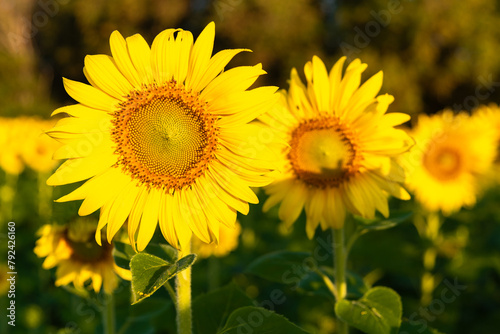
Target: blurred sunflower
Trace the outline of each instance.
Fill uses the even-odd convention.
[[[277,100],[276,87],[263,87],[247,90],[263,72],[261,65],[234,68],[223,72],[230,59],[245,49],[223,50],[211,57],[215,32],[214,24],[210,22],[193,45],[192,33],[179,29],[168,29],[157,35],[151,48],[139,34],[124,39],[116,30],[110,39],[112,57],[102,55],[86,56],[84,72],[92,86],[64,79],[65,89],[79,104],[58,109],[52,114],[67,113],[70,117],[63,119],[48,133],[66,145],[54,154],[57,159],[69,159],[46,181],[50,185],[61,185],[91,178],[76,190],[57,201],[84,200],[79,211],[79,215],[87,215],[101,208],[96,235],[97,242],[101,244],[100,231],[107,223],[107,237],[109,242],[128,217],[128,232],[131,244],[139,250],[144,249],[152,237],[158,222],[163,235],[172,246],[182,249],[188,248],[193,233],[204,242],[218,241],[220,223],[233,227],[237,211],[246,214],[249,209],[248,202],[257,203],[258,199],[250,187],[268,184],[272,179],[266,175],[272,168],[272,152],[262,145],[254,149],[257,143],[253,137],[264,129],[260,125],[247,123],[268,110]],[[253,157],[243,153],[249,150],[254,153]]]
[[[50,172],[54,169],[56,164],[51,156],[60,145],[45,134],[45,131],[54,126],[54,122],[40,119],[36,117],[17,117],[15,118],[0,118],[0,143],[2,147],[2,152],[0,152],[0,167],[10,174],[17,175],[21,173],[24,169],[27,166],[36,171],[43,172]]]
[[[239,236],[241,232],[241,225],[237,220],[234,228],[230,228],[223,225],[220,228],[220,237],[218,245],[214,243],[210,244],[207,244],[195,237],[193,240],[192,251],[197,254],[197,257],[203,258],[207,258],[211,256],[219,257],[223,257],[228,255],[231,251],[235,250],[238,246],[238,242]]]
[[[27,166],[36,171],[43,173],[48,173],[53,171],[57,162],[51,158],[54,153],[61,145],[57,142],[51,139],[45,132],[46,131],[54,126],[55,122],[36,118],[21,118],[19,121],[25,129],[22,143],[21,152],[23,160]]]
[[[496,134],[491,122],[486,122],[482,117],[472,116],[462,113],[455,115],[449,109],[432,116],[420,115],[416,126],[410,132],[416,142],[415,146],[401,159],[408,173],[407,184],[409,189],[414,192],[416,198],[428,211],[436,211],[441,210],[443,214],[448,215],[458,210],[463,206],[471,206],[475,204],[477,195],[480,190],[478,177],[487,174],[496,156]]]
[[[124,279],[130,280],[130,271],[120,268],[116,265],[112,256],[112,245],[104,243],[101,247],[95,242],[94,238],[95,226],[93,222],[85,219],[80,219],[68,225],[52,225],[48,224],[41,227],[38,233],[41,237],[37,240],[34,252],[39,257],[45,257],[42,267],[46,270],[57,266],[55,286],[59,286],[66,285],[72,282],[76,288],[81,289],[87,281],[91,280],[91,286],[95,292],[99,292],[102,285],[105,293],[110,293],[118,286],[118,279],[117,274]]]
[[[22,123],[15,118],[0,118],[0,144],[2,148],[0,155],[0,167],[7,173],[11,175],[18,175],[24,170],[25,166],[22,156],[20,147],[21,145],[19,138],[24,138],[24,134],[19,125]]]
[[[341,58],[328,73],[322,60],[315,56],[304,68],[307,86],[303,84],[296,70],[292,69],[289,90],[281,95],[281,107],[259,118],[276,131],[277,136],[289,144],[288,148],[281,151],[280,164],[282,173],[276,182],[264,188],[270,196],[264,205],[264,211],[280,202],[279,216],[289,227],[297,218],[304,207],[307,218],[306,232],[311,239],[319,223],[323,229],[343,227],[346,211],[368,218],[373,218],[376,210],[388,217],[387,194],[403,199],[409,199],[409,195],[400,183],[404,181],[404,170],[395,162],[394,157],[408,150],[413,142],[405,132],[393,127],[409,120],[411,116],[400,113],[385,114],[394,97],[387,95],[376,96],[381,88],[383,75],[379,72],[368,80],[360,87],[361,75],[367,66],[357,59],[350,63],[342,77],[345,57]]]

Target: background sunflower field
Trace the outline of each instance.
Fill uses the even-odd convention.
[[[0,144],[0,333],[87,333],[102,332],[101,312],[107,306],[103,293],[82,294],[71,286],[55,287],[55,269],[46,270],[34,251],[40,228],[45,224],[65,224],[77,220],[78,202],[54,203],[55,199],[75,189],[74,185],[53,188],[46,186],[45,181],[58,164],[50,158],[58,144],[42,134],[55,124],[50,115],[55,108],[74,103],[63,88],[62,77],[86,83],[82,70],[85,54],[109,54],[109,35],[117,29],[126,37],[139,32],[149,43],[163,29],[180,27],[198,35],[209,22],[214,21],[216,29],[214,52],[229,48],[249,48],[254,52],[238,54],[229,67],[261,63],[268,74],[259,79],[258,84],[288,88],[289,71],[295,66],[301,74],[303,65],[317,54],[329,68],[343,55],[350,61],[359,58],[370,66],[363,75],[363,81],[381,70],[385,73],[382,91],[396,97],[388,111],[411,114],[413,125],[420,114],[432,115],[444,109],[469,112],[489,103],[500,103],[500,27],[500,2],[493,0],[366,0],[346,1],[324,0],[166,0],[108,0],[8,0],[0,3]],[[423,209],[414,201],[390,200],[391,211],[411,213],[391,228],[362,235],[351,250],[348,270],[356,273],[347,284],[385,285],[401,294],[404,319],[414,324],[412,333],[463,333],[496,333],[500,315],[500,193],[497,161],[482,184],[476,205],[462,209],[443,218],[437,236],[422,232]],[[311,241],[305,237],[305,213],[301,215],[292,229],[287,229],[279,220],[277,207],[262,213],[265,192],[257,191],[261,204],[252,205],[248,216],[239,215],[240,233],[229,249],[211,257],[206,249],[193,266],[194,330],[210,325],[195,320],[201,306],[215,301],[214,291],[235,292],[242,302],[264,307],[284,316],[307,332],[321,334],[334,333],[336,327],[332,297],[318,285],[318,279],[307,264],[298,260],[282,268],[256,269],[255,260],[272,252],[317,251],[328,255],[315,260],[318,266],[332,264],[331,234],[319,231]],[[130,305],[130,282],[121,281],[115,291],[118,323],[123,333],[175,333],[175,311],[167,290],[159,290],[151,297],[136,305]],[[8,265],[9,222],[15,222],[15,327],[9,325],[8,311],[12,290]],[[421,277],[432,277],[432,288],[424,302],[421,295]],[[430,248],[434,254],[432,267],[424,263]],[[89,217],[97,224],[98,213]]]

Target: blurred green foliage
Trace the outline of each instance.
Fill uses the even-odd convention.
[[[384,71],[383,91],[396,96],[390,110],[411,113],[433,113],[445,107],[472,109],[476,103],[500,102],[500,63],[497,56],[500,52],[500,12],[496,0],[399,1],[395,0],[342,1],[326,0],[193,0],[189,1],[135,0],[24,0],[1,2],[0,7],[0,116],[38,115],[48,117],[54,108],[72,102],[62,87],[62,76],[85,82],[82,70],[85,54],[109,53],[109,36],[114,29],[126,36],[140,32],[149,42],[164,28],[179,27],[190,30],[196,37],[208,22],[216,21],[216,51],[225,48],[249,48],[254,52],[239,55],[230,65],[262,63],[269,74],[258,82],[286,88],[291,67],[301,68],[316,53],[330,67],[342,54],[351,59],[358,57],[369,65],[366,77],[380,70]],[[457,280],[466,287],[454,301],[444,304],[444,309],[426,309],[419,305],[419,279],[423,271],[421,255],[426,245],[410,222],[362,236],[352,249],[349,269],[361,274],[372,284],[390,286],[403,297],[403,317],[424,323],[445,333],[495,333],[500,315],[500,192],[497,187],[486,194],[475,208],[461,212],[445,220],[443,227],[445,239],[440,248],[435,272],[444,282]],[[15,331],[8,327],[4,318],[0,322],[0,333],[91,333],[99,329],[104,296],[98,295],[86,300],[54,285],[54,271],[42,270],[40,260],[33,253],[37,229],[45,223],[64,223],[74,218],[79,203],[53,204],[50,218],[37,215],[39,174],[27,168],[18,178],[11,217],[0,209],[0,253],[6,255],[6,224],[10,219],[16,222],[17,281],[16,286],[17,324]],[[280,225],[276,209],[264,216],[259,205],[254,205],[248,216],[239,217],[243,227],[239,248],[225,258],[198,260],[193,269],[193,297],[232,281],[250,297],[265,306],[275,288],[283,291],[286,299],[274,309],[311,333],[332,333],[335,328],[333,306],[330,299],[306,294],[291,284],[270,282],[246,272],[246,267],[256,258],[273,251],[313,251],[320,239],[327,240],[330,233],[319,233],[314,240],[306,240],[303,215],[290,232]],[[167,301],[160,308],[158,298],[169,299],[167,292],[160,289],[146,305],[130,306],[129,283],[123,282],[117,293],[118,319],[135,319],[128,326],[141,332],[174,333],[175,318],[173,304]],[[6,268],[0,265],[0,309],[5,310],[7,300],[4,290]],[[393,201],[391,208],[415,211],[415,204]],[[55,190],[54,199],[76,187],[66,186]],[[445,282],[436,287],[435,300],[440,300]],[[157,310],[148,318],[141,315],[141,308]],[[7,176],[0,171],[0,184],[5,185]],[[0,264],[5,262],[6,256],[0,254]],[[329,258],[319,264],[331,265]]]

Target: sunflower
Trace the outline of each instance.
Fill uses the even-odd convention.
[[[494,128],[490,122],[486,122],[482,117],[472,116],[462,112],[456,115],[449,109],[432,116],[420,115],[416,126],[410,131],[417,144],[406,154],[401,158],[408,173],[408,188],[414,192],[416,200],[421,203],[423,207],[430,211],[442,210],[443,214],[448,215],[458,210],[463,206],[471,206],[475,204],[477,195],[480,190],[478,185],[479,177],[486,174],[491,167],[496,155],[496,138]]]
[[[21,152],[23,160],[28,167],[41,173],[52,173],[56,166],[56,162],[52,158],[53,153],[60,147],[59,143],[51,139],[51,138],[44,132],[53,127],[55,122],[50,120],[43,120],[35,117],[27,118],[18,118],[18,124],[24,128],[24,135],[21,141]]]
[[[128,232],[131,244],[141,252],[151,239],[158,224],[165,239],[174,247],[187,249],[193,233],[204,242],[218,241],[220,223],[233,228],[237,211],[248,214],[250,203],[258,203],[257,197],[250,187],[265,185],[273,181],[268,174],[273,168],[272,153],[258,137],[267,130],[260,125],[248,123],[268,110],[278,100],[275,87],[261,87],[247,90],[264,72],[261,65],[238,67],[223,71],[230,60],[245,49],[223,50],[211,57],[216,26],[210,22],[194,43],[192,33],[179,29],[168,29],[157,35],[150,48],[145,40],[138,34],[125,39],[116,30],[110,37],[111,57],[104,55],[86,56],[84,72],[91,85],[63,79],[68,94],[81,103],[56,110],[53,114],[65,113],[71,116],[61,120],[48,134],[66,144],[54,154],[57,159],[69,159],[46,181],[50,185],[60,185],[90,179],[80,187],[57,201],[84,200],[79,210],[79,215],[87,215],[100,209],[100,215],[95,238],[100,245],[100,230],[107,226],[107,240],[111,239],[128,218]]]
[[[36,117],[17,117],[15,118],[0,118],[0,144],[2,148],[0,155],[0,167],[8,173],[12,175],[19,175],[24,169],[27,166],[36,171],[44,173],[51,172],[55,167],[55,162],[52,158],[52,154],[60,145],[44,133],[48,129],[54,126],[54,122],[40,119]]]
[[[280,152],[279,168],[282,173],[275,182],[264,189],[270,195],[264,205],[265,211],[280,202],[279,217],[289,226],[297,219],[304,208],[307,217],[306,232],[311,239],[318,225],[324,228],[342,228],[347,211],[368,218],[373,218],[376,210],[388,217],[389,211],[387,201],[388,194],[407,200],[410,196],[400,184],[404,179],[404,171],[395,161],[394,157],[406,151],[413,142],[404,131],[393,128],[411,119],[408,115],[400,113],[385,114],[394,97],[387,95],[376,96],[382,85],[382,71],[376,74],[360,86],[361,74],[367,67],[358,59],[351,62],[342,76],[345,57],[341,58],[328,73],[322,60],[315,56],[304,68],[308,86],[303,84],[296,70],[292,69],[289,91],[281,93],[281,105],[259,119],[276,130],[276,137],[288,143],[288,147]]]
[[[106,243],[101,246],[97,245],[94,239],[94,231],[95,227],[93,222],[84,219],[80,219],[68,225],[52,225],[48,224],[41,227],[38,233],[41,237],[37,240],[34,252],[39,257],[45,257],[42,267],[46,270],[57,266],[55,286],[59,286],[66,285],[72,282],[76,288],[82,289],[86,282],[91,281],[91,286],[95,292],[99,292],[102,285],[106,293],[110,293],[117,287],[118,281],[118,275],[124,279],[130,280],[130,271],[119,268],[114,262],[112,255],[112,246]]]
[[[24,134],[21,130],[20,123],[17,118],[0,118],[0,144],[2,148],[0,155],[0,167],[7,173],[11,175],[18,175],[23,172],[25,165],[22,158],[20,138],[24,138]]]
[[[231,251],[235,250],[238,246],[238,242],[239,236],[241,232],[241,226],[237,220],[234,228],[230,228],[225,226],[221,226],[220,231],[220,237],[219,244],[211,243],[213,244],[207,244],[203,242],[197,238],[193,238],[193,243],[192,248],[193,252],[197,254],[197,257],[202,258],[207,258],[211,256],[219,257],[223,257],[228,255]]]

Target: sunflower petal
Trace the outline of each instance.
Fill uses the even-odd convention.
[[[98,89],[89,85],[75,81],[69,79],[63,78],[63,82],[65,89],[70,96],[74,99],[82,104],[87,106],[91,108],[94,108],[108,112],[113,112],[116,108],[119,102],[118,100]]]
[[[113,31],[110,37],[110,46],[112,55],[117,67],[120,71],[128,80],[134,87],[139,88],[141,84],[141,79],[130,58],[127,47],[127,43],[121,34],[117,31]]]
[[[136,34],[126,39],[128,53],[133,64],[137,72],[138,72],[141,83],[148,84],[153,83],[153,77],[151,65],[151,51],[148,44],[141,35]]]
[[[89,55],[85,57],[85,67],[90,77],[97,87],[106,93],[120,100],[127,96],[133,87],[127,79],[120,73],[111,57],[106,55]]]

